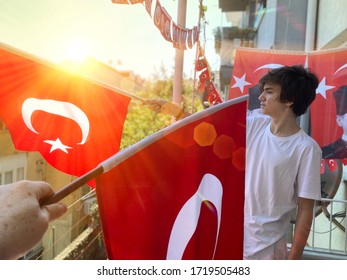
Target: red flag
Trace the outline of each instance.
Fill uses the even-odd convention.
[[[40,61],[28,55],[0,44],[0,117],[5,123],[11,134],[16,149],[24,151],[39,151],[49,164],[61,171],[72,175],[79,176],[94,168],[101,162],[116,153],[119,149],[123,125],[130,98],[114,92],[97,84],[82,78],[68,73],[46,62]]]
[[[172,22],[172,37],[173,45],[175,48],[179,48],[179,41],[181,36],[180,34],[182,30],[183,29],[174,22]]]
[[[235,100],[225,102],[188,117],[120,152],[115,157],[116,167],[97,178],[97,196],[105,243],[109,259],[242,259],[243,251],[243,217],[245,154],[246,99],[242,97]]]
[[[206,68],[207,68],[207,63],[205,58],[204,56],[197,59],[199,60],[196,61],[196,65],[195,69],[198,71],[200,71]]]
[[[335,171],[338,167],[337,163],[335,159],[327,159],[329,160],[325,160],[329,168],[330,172],[331,172]]]
[[[208,69],[204,70],[199,76],[199,81],[202,83],[206,83],[206,81],[210,80],[211,76],[210,78],[210,73]]]
[[[163,29],[162,25],[164,23],[161,21],[162,17],[163,9],[159,1],[156,2],[156,3],[154,15],[154,23],[157,28],[161,31]]]
[[[222,102],[223,102],[212,81],[209,81],[206,87],[208,95],[207,100],[208,98],[209,103],[213,105],[218,104]]]
[[[319,85],[316,91],[317,95],[315,100],[311,106],[310,112],[312,128],[312,135],[321,147],[328,145],[340,138],[343,133],[342,126],[339,126],[337,122],[337,116],[345,113],[344,109],[336,105],[346,106],[347,97],[342,99],[337,95],[346,84],[347,72],[347,49],[335,50],[330,51],[323,51],[311,52],[309,55],[309,67],[319,76]],[[342,92],[341,98],[343,95],[347,95]]]
[[[271,69],[287,65],[305,65],[306,55],[304,52],[297,52],[266,50],[258,50],[250,48],[238,48],[236,52],[234,67],[232,75],[231,85],[229,95],[229,100],[242,95],[249,94],[250,98],[249,102],[251,107],[250,109],[255,109],[251,106],[255,106],[259,103],[257,99],[260,93],[258,86],[259,79]]]
[[[151,17],[152,15],[152,0],[145,0],[145,6],[146,10]]]
[[[189,29],[188,31],[187,42],[188,48],[189,48],[191,49],[195,43],[195,41],[193,44],[193,29]]]
[[[200,30],[198,26],[194,26],[193,29],[193,46],[199,39],[199,34]]]
[[[186,50],[187,48],[187,43],[188,29],[186,28],[182,28],[180,34],[179,41],[179,45],[181,50]]]
[[[161,33],[165,40],[172,42],[171,33],[171,21],[172,21],[171,17],[168,13],[165,8],[162,8],[160,28]]]

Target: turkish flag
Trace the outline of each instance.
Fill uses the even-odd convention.
[[[214,105],[223,102],[223,101],[220,96],[215,87],[213,82],[211,80],[207,85],[206,87],[207,91],[208,94],[207,99],[208,100],[210,104]]]
[[[249,94],[249,103],[250,109],[255,109],[260,106],[258,99],[260,92],[258,84],[261,77],[265,75],[269,70],[283,66],[294,65],[305,65],[306,59],[306,54],[303,52],[299,52],[267,50],[261,50],[250,48],[238,48],[236,51],[234,67],[232,74],[231,85],[229,93],[229,99],[244,95]]]
[[[197,71],[201,71],[206,68],[207,68],[207,62],[205,57],[203,57],[205,56],[201,57],[196,61],[196,65],[195,68]]]
[[[156,2],[156,3],[154,15],[154,18],[153,18],[155,26],[161,31],[163,29],[162,24],[165,23],[161,21],[163,12],[163,8],[159,1]]]
[[[246,97],[236,99],[222,103],[188,117],[148,137],[115,155],[116,167],[98,177],[96,190],[108,259],[162,260],[167,259],[243,259],[243,217],[244,195],[245,153]],[[129,155],[124,160],[120,159],[125,152]]]
[[[145,0],[145,8],[149,15],[152,16],[152,0]]]
[[[172,42],[171,33],[171,21],[172,21],[171,17],[168,13],[165,8],[162,7],[161,14],[161,16],[159,28],[164,39],[170,42]]]
[[[192,45],[196,42],[193,42],[193,29],[189,29],[188,32],[187,38],[187,42],[188,48],[192,49],[191,48],[194,46]]]
[[[172,37],[173,45],[175,48],[179,48],[179,46],[181,35],[180,35],[182,30],[183,29],[174,22],[172,22]]]
[[[79,176],[96,167],[99,163],[113,155],[119,150],[123,126],[127,112],[130,99],[123,95],[119,94],[83,78],[70,74],[47,62],[43,62],[24,53],[4,45],[0,45],[0,117],[6,125],[10,132],[16,149],[24,151],[39,151],[49,164],[61,171],[72,175]]]
[[[312,136],[321,147],[328,145],[341,137],[343,133],[342,127],[337,124],[336,118],[337,114],[344,114],[346,111],[342,113],[337,112],[337,108],[334,94],[336,92],[341,88],[347,85],[347,50],[345,49],[337,50],[336,49],[329,51],[323,51],[311,52],[309,55],[309,67],[319,76],[319,85],[316,91],[317,95],[315,100],[311,106],[310,112],[311,118]],[[347,95],[345,99],[336,100],[338,104],[347,108]]]

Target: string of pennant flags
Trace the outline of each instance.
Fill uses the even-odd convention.
[[[185,50],[187,49],[187,47],[191,49],[195,44],[198,44],[198,51],[197,60],[195,66],[195,71],[200,72],[197,93],[201,96],[206,95],[206,99],[210,105],[215,105],[222,102],[220,95],[215,87],[212,74],[207,60],[204,54],[204,50],[199,43],[200,23],[199,23],[191,29],[184,28],[175,23],[172,18],[166,10],[161,4],[159,0],[112,0],[112,3],[117,4],[143,4],[147,12],[151,17],[155,25],[161,33],[165,40],[172,43],[174,48]]]
[[[200,72],[199,76],[198,91],[201,94],[207,94],[206,99],[211,105],[215,105],[223,102],[218,92],[215,87],[209,64],[204,54],[203,50],[200,46],[198,52],[198,57],[196,62],[195,69],[198,72]]]
[[[146,10],[152,19],[155,25],[159,30],[165,40],[172,43],[175,48],[185,50],[188,48],[192,48],[197,42],[199,39],[199,26],[197,25],[190,29],[182,27],[173,21],[172,18],[166,10],[161,4],[159,0],[112,0],[112,3],[117,4],[143,4]]]

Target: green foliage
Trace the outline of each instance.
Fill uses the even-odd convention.
[[[127,117],[124,125],[122,138],[121,149],[125,148],[158,131],[168,126],[172,123],[172,117],[173,116],[154,112],[145,105],[138,101],[133,101],[129,106]],[[145,99],[162,99],[172,101],[173,83],[173,79],[166,76],[165,71],[161,76],[157,75],[152,79],[145,82],[142,90],[135,94]],[[181,107],[186,111],[191,113],[192,111],[193,82],[190,80],[184,80],[182,86],[182,102]],[[199,97],[194,97],[194,113],[203,109],[203,108]]]

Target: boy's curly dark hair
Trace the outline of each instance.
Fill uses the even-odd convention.
[[[280,85],[281,87],[280,102],[293,102],[292,109],[295,115],[299,116],[305,113],[310,105],[314,100],[316,96],[316,88],[318,87],[319,81],[317,77],[314,73],[300,65],[296,65],[292,66],[286,66],[274,69],[268,70],[270,71],[259,80],[261,93],[263,90],[265,83],[271,83]]]

